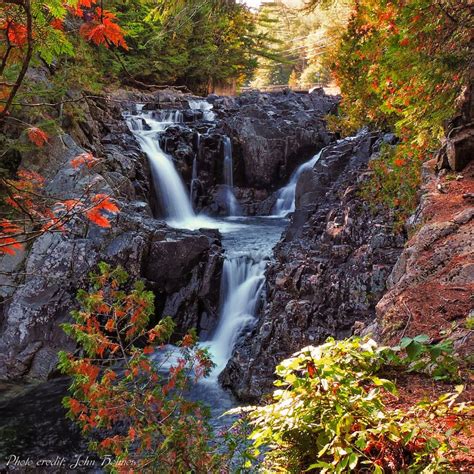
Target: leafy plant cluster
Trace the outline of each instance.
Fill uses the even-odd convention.
[[[177,355],[158,347],[168,342],[174,327],[171,319],[164,319],[149,330],[150,319],[154,312],[153,293],[145,290],[141,281],[126,290],[129,278],[124,270],[101,263],[99,272],[91,276],[92,286],[89,291],[81,290],[78,295],[81,309],[73,313],[75,323],[63,325],[64,330],[78,342],[85,352],[80,356],[64,353],[60,354],[60,370],[72,377],[71,394],[64,402],[72,419],[78,422],[84,435],[92,437],[91,447],[103,455],[113,455],[118,465],[137,471],[159,467],[157,472],[185,472],[192,467],[200,473],[200,466],[209,462],[208,442],[210,434],[205,409],[198,404],[187,400],[183,395],[192,378],[198,379],[208,373],[212,365],[206,352],[196,347],[194,335],[188,334],[180,343]],[[98,429],[109,433],[99,441],[93,439]],[[171,357],[175,359],[167,370],[163,370]],[[162,356],[156,359],[149,357],[155,353]]]
[[[385,357],[388,362],[394,365],[403,365],[408,372],[420,372],[429,374],[435,380],[441,381],[444,380],[458,382],[461,380],[459,359],[455,357],[453,344],[452,340],[446,339],[431,345],[429,336],[423,334],[412,337],[403,337],[399,346],[385,350]],[[406,353],[405,357],[399,357],[401,352]]]
[[[72,313],[75,323],[63,324],[64,330],[78,343],[80,350],[75,354],[60,353],[60,370],[72,378],[69,397],[63,399],[70,418],[77,422],[94,451],[115,459],[108,467],[114,472],[261,472],[372,472],[376,473],[421,472],[449,472],[451,454],[458,448],[450,440],[450,435],[466,428],[471,406],[457,401],[463,385],[433,402],[422,402],[409,409],[388,409],[385,403],[398,395],[395,383],[380,376],[388,366],[398,370],[428,372],[437,380],[458,380],[457,365],[450,342],[431,344],[425,335],[402,339],[399,347],[379,347],[372,339],[352,337],[339,342],[331,338],[323,345],[306,347],[276,367],[277,379],[272,401],[264,406],[232,409],[229,414],[244,413],[231,428],[214,432],[210,424],[209,411],[201,404],[189,399],[188,393],[191,386],[209,373],[213,365],[206,350],[199,347],[194,334],[188,334],[173,347],[168,342],[173,334],[174,323],[167,317],[154,326],[154,298],[141,281],[132,284],[125,270],[101,262],[98,273],[91,274],[90,287],[77,293],[80,309]],[[445,434],[432,434],[432,425],[443,419],[449,428]]]
[[[387,409],[384,402],[389,394],[396,394],[396,387],[392,382],[376,375],[387,361],[387,350],[368,338],[352,338],[341,341],[329,340],[321,346],[305,348],[276,367],[277,380],[272,402],[265,406],[249,408],[249,419],[254,428],[251,436],[255,459],[263,456],[263,472],[372,472],[376,473],[415,472],[450,472],[446,456],[452,449],[449,438],[451,431],[444,436],[433,436],[426,421],[431,416],[431,424],[441,417],[450,416],[451,426],[461,429],[466,413],[473,408],[455,402],[463,386],[457,387],[455,393],[443,395],[437,402],[420,404],[409,411]],[[416,344],[426,342],[422,340],[403,344],[412,358],[419,354]]]
[[[80,308],[72,313],[74,323],[63,324],[63,330],[79,344],[80,351],[75,354],[61,352],[59,356],[59,369],[72,378],[69,394],[63,402],[68,411],[68,416],[80,426],[82,434],[90,440],[89,447],[103,456],[109,456],[115,461],[107,467],[113,472],[195,473],[224,472],[245,439],[245,423],[221,432],[220,446],[216,447],[214,434],[209,422],[209,410],[200,403],[190,400],[187,393],[191,386],[207,375],[214,366],[206,350],[198,346],[195,333],[187,334],[172,347],[169,343],[175,326],[170,317],[152,325],[154,314],[154,294],[145,289],[142,280],[132,284],[127,273],[120,267],[113,268],[105,263],[100,263],[98,272],[90,275],[90,288],[78,292]]]

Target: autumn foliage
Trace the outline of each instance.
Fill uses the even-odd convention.
[[[36,145],[36,146],[41,147],[48,142],[48,138],[49,138],[46,132],[37,127],[31,127],[27,129],[27,134],[30,141]]]
[[[127,45],[125,41],[120,27],[116,22],[116,16],[108,11],[97,8],[94,13],[93,20],[85,23],[81,26],[80,32],[83,37],[97,45],[103,44],[107,46],[111,44],[127,49]]]
[[[194,334],[187,335],[173,348],[167,344],[174,328],[173,321],[167,318],[154,325],[150,323],[154,315],[154,294],[145,290],[143,282],[130,283],[126,272],[119,267],[114,269],[102,262],[97,273],[91,275],[91,287],[78,293],[80,309],[72,313],[75,323],[63,325],[65,332],[79,343],[83,351],[82,355],[60,353],[60,370],[73,378],[69,396],[63,400],[70,417],[79,424],[83,434],[90,439],[90,446],[100,454],[113,456],[117,472],[206,472],[217,461],[210,451],[210,429],[207,423],[206,412],[200,404],[186,399],[185,394],[190,385],[208,374],[213,365],[206,351],[198,347]]]
[[[112,197],[104,193],[95,193],[92,185],[88,185],[79,197],[60,199],[44,191],[45,179],[36,172],[25,170],[19,170],[15,179],[0,178],[0,182],[5,191],[4,205],[9,213],[0,222],[0,253],[14,254],[18,250],[23,249],[24,245],[46,232],[57,232],[66,233],[73,224],[80,220],[90,222],[102,228],[107,228],[111,226],[110,217],[119,212],[119,207]],[[84,153],[70,161],[74,169],[84,166],[88,169],[99,161],[89,153]]]
[[[102,2],[95,0],[61,0],[53,2],[32,2],[28,0],[5,0],[0,11],[0,36],[4,36],[0,44],[0,74],[14,80],[1,81],[2,88],[8,90],[7,97],[0,109],[0,119],[7,115],[15,97],[25,77],[26,72],[36,53],[49,65],[56,59],[55,55],[73,55],[73,48],[69,37],[75,34],[76,29],[72,26],[68,32],[65,27],[65,20],[72,18],[83,21],[79,32],[83,38],[97,45],[102,45],[107,48],[113,45],[128,48],[122,30],[117,23],[114,13],[102,8]],[[45,142],[38,130],[32,127],[28,134],[32,133],[32,141],[40,146]]]
[[[58,58],[73,56],[74,52],[72,41],[77,34],[76,22],[81,22],[80,36],[95,45],[107,48],[114,46],[127,47],[122,31],[113,13],[102,8],[102,3],[95,0],[60,0],[53,2],[33,2],[29,0],[5,0],[0,9],[0,125],[7,124],[11,130],[19,129],[31,144],[39,148],[45,148],[51,140],[50,134],[42,126],[31,124],[11,113],[30,66],[40,59],[50,67]],[[77,218],[86,219],[101,227],[110,227],[110,215],[117,213],[119,208],[109,195],[95,194],[93,187],[87,187],[80,196],[69,199],[51,196],[44,192],[44,181],[38,173],[21,169],[16,175],[4,174],[4,170],[0,170],[2,197],[4,201],[2,223],[0,227],[0,253],[14,253],[34,238],[47,231],[68,231],[68,225]],[[91,168],[99,161],[87,152],[75,158],[71,164],[77,169],[83,166]],[[9,142],[9,138],[2,135],[0,143]]]
[[[395,131],[400,141],[396,149],[384,149],[379,160],[374,160],[371,165],[374,172],[374,178],[366,195],[397,211],[402,219],[407,217],[417,204],[416,192],[421,178],[421,164],[432,157],[444,134],[443,123],[452,117],[455,111],[455,99],[469,79],[469,70],[472,59],[472,30],[474,26],[471,7],[466,0],[453,1],[413,0],[363,0],[350,2],[353,8],[347,28],[339,42],[338,50],[333,61],[333,70],[343,95],[339,120],[330,119],[334,127],[345,134],[354,132],[361,126],[370,124],[380,129]]]

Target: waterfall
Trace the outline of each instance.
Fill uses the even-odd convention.
[[[140,110],[139,115],[127,117],[128,126],[137,139],[142,149],[148,157],[150,164],[156,191],[168,224],[173,227],[190,229],[207,228],[216,228],[216,222],[208,217],[195,215],[189,195],[182,180],[175,167],[171,156],[165,153],[161,148],[159,142],[159,133],[164,131],[169,126],[182,120],[182,112],[177,110],[169,111],[155,111],[148,113]]]
[[[293,173],[290,178],[289,183],[278,191],[277,198],[273,211],[273,215],[280,217],[284,217],[295,210],[295,198],[296,186],[299,178],[305,170],[313,168],[317,161],[319,160],[322,150],[321,150],[308,161],[299,166]]]
[[[210,346],[210,351],[216,364],[213,374],[217,376],[224,368],[232,353],[236,340],[247,324],[254,320],[258,301],[264,284],[266,260],[246,255],[226,259],[224,263],[221,284],[221,307],[218,326],[211,341],[205,345]]]
[[[194,212],[183,182],[175,168],[172,158],[161,149],[158,138],[158,132],[163,131],[167,126],[180,118],[180,111],[175,111],[165,112],[159,111],[160,113],[153,112],[153,117],[159,117],[159,121],[152,118],[142,116],[138,118],[131,117],[129,120],[129,125],[139,142],[142,149],[148,157],[151,165],[151,169],[157,193],[167,220],[179,223],[185,223],[197,217]]]
[[[156,120],[158,124],[159,123],[164,125],[168,125],[176,123],[183,123],[183,115],[182,111],[178,110],[157,110],[152,112],[152,118]]]
[[[193,99],[195,100],[188,100],[189,107],[193,110],[201,110],[203,113],[203,119],[206,121],[214,121],[215,119],[215,114],[216,113],[212,112],[213,106],[213,105],[205,100]]]
[[[224,176],[225,190],[225,194],[226,204],[229,216],[234,216],[240,214],[240,207],[235,197],[233,189],[233,169],[232,146],[231,142],[229,137],[225,136],[223,139],[224,163],[223,164]]]
[[[196,217],[183,183],[172,162],[171,157],[162,151],[155,136],[141,133],[137,137],[143,150],[147,155],[150,161],[153,177],[162,207],[166,215],[166,218],[177,223],[191,220]]]

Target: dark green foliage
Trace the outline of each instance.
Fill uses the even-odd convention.
[[[241,82],[251,75],[256,65],[257,55],[265,53],[265,36],[257,34],[255,30],[255,17],[245,6],[232,1],[217,0],[157,1],[146,0],[142,1],[131,0],[124,2],[115,2],[120,22],[127,35],[129,51],[120,53],[121,58],[131,75],[144,82],[159,84],[184,84],[196,92],[207,92],[210,85],[235,81]],[[114,62],[112,67],[119,70],[121,65]]]

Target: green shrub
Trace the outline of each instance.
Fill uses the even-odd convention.
[[[427,439],[423,431],[423,425],[417,418],[421,408],[409,413],[398,410],[388,411],[384,404],[384,395],[397,393],[395,386],[391,381],[379,378],[376,374],[384,364],[387,348],[379,347],[372,339],[354,337],[341,341],[330,339],[322,346],[305,348],[275,368],[278,379],[275,384],[278,388],[273,394],[273,402],[265,406],[248,408],[250,421],[254,428],[252,434],[254,459],[263,458],[263,471],[272,473],[331,472],[433,472],[445,463],[442,453],[448,449],[446,444],[434,439]],[[448,399],[454,403],[457,393],[445,397],[442,404]]]

